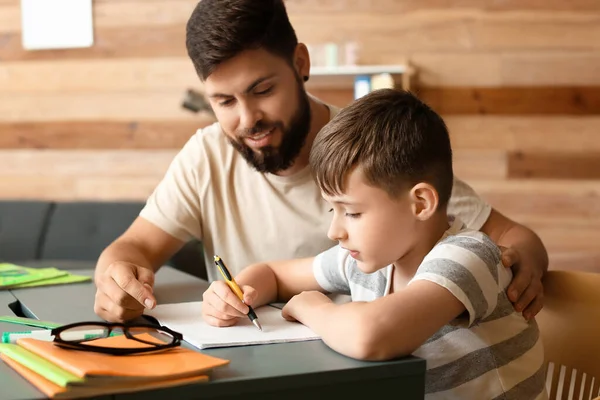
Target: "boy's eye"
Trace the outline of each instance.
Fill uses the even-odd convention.
[[[227,106],[232,104],[233,100],[234,99],[229,99],[225,100],[219,103],[220,106]]]
[[[331,208],[330,207],[329,212],[333,212],[333,208]]]
[[[345,215],[350,218],[357,218],[362,214],[358,213],[346,213]]]

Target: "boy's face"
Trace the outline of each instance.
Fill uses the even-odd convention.
[[[230,142],[257,171],[274,173],[289,168],[302,149],[310,127],[310,107],[307,95],[298,74],[285,60],[262,49],[244,51],[235,57],[219,65],[205,81],[205,90],[217,118],[225,134]]]
[[[383,190],[366,184],[360,168],[355,168],[348,175],[344,194],[337,196],[322,195],[332,206],[333,217],[328,234],[330,239],[338,241],[341,247],[350,250],[350,254],[357,262],[359,268],[366,273],[372,273],[397,261],[410,251],[415,242],[414,235],[417,221],[412,212],[408,193],[394,200]]]

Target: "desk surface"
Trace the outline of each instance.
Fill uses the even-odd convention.
[[[411,357],[387,362],[363,362],[346,357],[330,349],[320,340],[294,343],[248,346],[203,350],[202,352],[230,360],[230,365],[214,370],[209,383],[155,391],[117,395],[118,398],[161,398],[168,394],[177,398],[202,398],[239,395],[244,391],[246,395],[260,392],[261,399],[278,397],[283,395],[287,398],[299,398],[316,394],[342,395],[341,389],[356,396],[360,391],[366,395],[373,395],[387,388],[402,388],[403,398],[423,398],[425,366],[424,360]],[[93,311],[95,287],[91,282],[78,284],[13,290],[12,293],[29,313],[39,319],[65,323],[99,319]],[[163,267],[157,274],[154,292],[159,303],[168,303],[201,300],[201,295],[208,286],[207,282],[169,267]],[[0,391],[0,399],[33,398],[30,386],[28,395],[22,392],[22,397],[8,396]],[[3,372],[0,376],[0,387],[5,387],[6,379]],[[93,270],[77,270],[79,274],[91,274]]]

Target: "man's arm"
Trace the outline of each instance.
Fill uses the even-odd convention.
[[[543,305],[543,293],[542,278],[548,267],[548,255],[545,247],[540,238],[530,229],[508,218],[493,208],[491,213],[481,230],[491,238],[497,245],[507,248],[503,251],[502,260],[505,267],[512,267],[514,278],[507,289],[509,298],[514,303],[516,311],[523,311],[524,317],[528,319],[534,317],[541,309]]]
[[[182,241],[168,234],[139,216],[123,235],[117,239],[103,251],[97,263],[94,279],[97,289],[95,298],[94,311],[105,320],[123,322],[137,317],[143,313],[144,308],[152,308],[157,304],[153,294],[154,276],[155,271],[184,245]]]
[[[131,263],[155,272],[179,250],[183,247],[184,242],[167,233],[142,217],[137,217],[128,229],[102,252],[98,260],[96,268],[96,272],[102,272],[111,264],[116,261],[123,261]]]

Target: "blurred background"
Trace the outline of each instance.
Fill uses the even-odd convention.
[[[600,0],[286,0],[288,11],[300,41],[309,45],[315,61],[334,67],[341,63],[390,68],[409,65],[406,84],[446,119],[455,153],[455,172],[498,210],[537,231],[549,250],[552,268],[600,270]],[[0,200],[111,201],[144,201],[161,178],[176,152],[197,129],[215,121],[209,110],[192,110],[183,106],[190,89],[201,94],[203,90],[184,49],[185,24],[198,0],[93,0],[94,44],[86,48],[30,51],[22,48],[20,0],[0,0]],[[344,106],[354,99],[354,77],[340,80],[334,69],[312,74],[308,91],[333,105]]]

